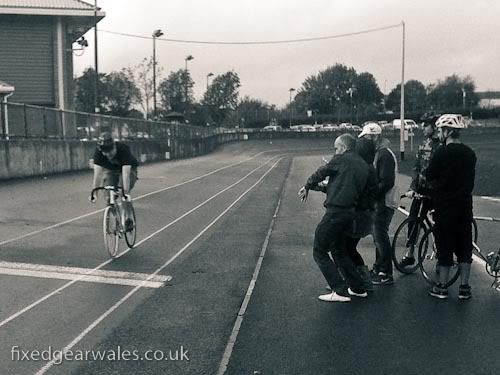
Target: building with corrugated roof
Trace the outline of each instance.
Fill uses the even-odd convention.
[[[62,109],[74,109],[73,98],[73,44],[106,15],[91,4],[78,0],[0,0],[0,81],[6,82],[10,85],[15,87],[15,92],[8,100],[15,102],[52,107]]]

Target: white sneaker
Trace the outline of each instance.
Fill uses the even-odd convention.
[[[348,288],[348,292],[350,296],[355,296],[364,298],[368,296],[368,293],[365,291],[355,291],[350,288]]]
[[[350,302],[351,300],[352,299],[348,296],[345,296],[337,294],[336,292],[331,292],[333,293],[322,295],[321,294],[318,298],[323,301],[330,302]]]

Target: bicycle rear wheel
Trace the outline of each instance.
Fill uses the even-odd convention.
[[[132,249],[135,244],[136,240],[137,228],[135,211],[132,205],[133,204],[130,204],[129,211],[129,213],[131,217],[127,217],[133,220],[133,228],[130,230],[126,230],[125,233],[125,240],[128,246]]]
[[[439,275],[437,265],[437,251],[435,243],[435,238],[432,230],[428,230],[422,237],[419,245],[418,260],[421,272],[426,281],[433,285],[437,286],[439,283]],[[447,287],[453,284],[459,278],[459,268],[456,259],[454,259],[454,263],[450,269],[448,282],[444,285]]]
[[[419,241],[426,229],[426,227],[423,221],[417,218],[406,218],[398,227],[394,235],[392,243],[392,258],[395,268],[400,272],[406,274],[410,274],[419,268],[418,255],[418,245]],[[406,265],[402,264],[403,259],[406,255],[408,246],[411,238],[413,240],[415,251],[413,255],[415,259],[414,265]]]
[[[115,258],[117,254],[118,250],[119,240],[119,225],[115,207],[113,206],[107,206],[105,209],[103,219],[103,230],[105,247],[111,258]]]

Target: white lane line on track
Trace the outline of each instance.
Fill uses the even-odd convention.
[[[137,286],[129,292],[93,322],[58,353],[59,357],[54,358],[35,373],[39,375],[43,374],[61,359],[62,355],[70,350],[77,344],[90,332],[106,318],[125,302],[141,288],[141,286]],[[154,277],[156,275],[169,265],[196,241],[217,222],[247,194],[261,182],[276,166],[283,158],[280,158],[251,186],[246,190],[211,222],[190,241],[165,263],[151,274],[150,277]]]
[[[259,152],[253,156],[240,162],[231,164],[227,166],[219,168],[203,175],[193,178],[189,180],[154,191],[134,198],[134,200],[138,200],[156,194],[193,182],[209,176],[216,173],[228,168],[233,167],[253,159],[261,154],[265,152]],[[57,228],[62,226],[79,220],[96,214],[104,211],[104,208],[97,210],[59,223],[31,232],[6,240],[0,242],[0,246],[23,239],[49,230]]]
[[[236,182],[222,190],[182,215],[137,243],[134,248],[137,247],[157,234],[161,232],[204,205],[213,199],[236,185],[267,164],[275,158],[275,157],[269,159],[263,164],[253,170]],[[38,305],[53,296],[59,293],[81,279],[78,278],[65,284],[58,288],[35,301],[31,304],[20,310],[14,314],[0,322],[0,328]],[[109,259],[94,268],[89,270],[89,274],[97,270],[102,268],[113,261],[113,259]],[[119,254],[118,257],[120,257],[127,253],[130,249],[130,247]]]
[[[235,344],[243,321],[246,310],[251,298],[264,258],[274,226],[281,202],[281,197],[278,202],[264,242],[262,246],[261,252],[248,288],[244,299],[239,311],[227,344],[218,370],[217,375],[224,375],[227,369],[233,350]]]
[[[0,274],[4,275],[23,276],[42,278],[66,280],[75,280],[76,278],[80,281],[118,285],[133,286],[138,286],[143,280],[148,280],[149,274],[119,271],[97,270],[90,270],[87,268],[56,266],[48,265],[24,263],[4,262],[0,262]],[[159,275],[149,280],[145,286],[149,288],[158,288],[163,286],[165,282],[171,280],[171,276],[163,275]]]
[[[493,197],[487,196],[481,196],[481,198],[487,200],[491,201],[500,202],[500,198]]]

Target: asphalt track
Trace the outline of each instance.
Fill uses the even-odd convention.
[[[456,288],[451,288],[448,301],[436,301],[426,295],[428,287],[419,274],[405,276],[395,273],[395,285],[377,288],[368,298],[345,304],[325,303],[316,299],[326,285],[310,255],[314,229],[323,212],[321,194],[311,194],[307,204],[300,204],[296,193],[307,177],[330,153],[331,139],[255,141],[230,144],[209,155],[197,158],[142,166],[134,197],[139,225],[138,246],[130,251],[122,244],[123,256],[111,262],[103,249],[101,229],[102,203],[95,206],[86,201],[92,176],[88,172],[62,176],[9,182],[0,187],[0,262],[85,268],[90,273],[117,271],[172,277],[163,287],[155,288],[139,284],[127,285],[83,281],[78,274],[69,280],[0,273],[0,374],[276,374],[280,375],[299,374],[497,374],[500,364],[498,356],[500,296],[479,264],[475,263],[471,282],[474,295],[472,301],[458,301]],[[498,224],[480,223],[480,246],[493,251],[498,247]],[[500,217],[500,202],[475,197],[475,215]],[[45,352],[65,349],[63,364],[56,360],[26,358],[28,350]],[[361,242],[361,250],[367,264],[373,263],[373,246],[370,237]],[[391,231],[404,216],[396,213]],[[400,177],[404,186],[409,179]],[[91,359],[94,354],[105,359]]]

